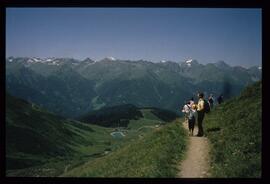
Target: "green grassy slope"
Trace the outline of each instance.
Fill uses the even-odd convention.
[[[13,97],[7,94],[6,98],[6,172],[7,176],[57,176],[66,172],[87,162],[112,153],[130,143],[132,143],[157,129],[156,125],[160,128],[165,122],[154,114],[152,109],[140,109],[141,117],[137,119],[132,119],[128,126],[119,128],[126,135],[121,138],[114,137],[110,134],[116,130],[116,128],[107,128],[91,124],[87,124],[73,120],[62,118],[26,101]]]
[[[176,175],[177,171],[176,167],[174,167],[179,161],[182,157],[186,146],[186,133],[182,126],[179,119],[173,123],[165,125],[164,127],[146,135],[146,136],[138,140],[133,143],[123,147],[114,152],[108,156],[96,159],[74,169],[62,175],[62,176],[67,177],[173,177]]]
[[[8,95],[6,95],[6,149],[8,157],[7,168],[17,168],[24,167],[23,162],[20,167],[20,163],[12,163],[16,161],[12,157],[21,153],[32,155],[36,155],[38,154],[43,156],[62,155],[66,155],[72,151],[68,145],[72,143],[72,137],[76,136],[76,134],[67,128],[65,127],[65,123],[62,118],[58,117],[39,108],[23,100],[18,99]]]
[[[6,167],[8,176],[35,176],[39,175],[46,176],[55,176],[62,173],[67,164],[79,164],[76,162],[82,162],[87,159],[92,158],[92,155],[96,155],[102,153],[109,147],[115,143],[113,138],[109,135],[112,129],[85,124],[75,121],[65,119],[48,112],[45,110],[33,104],[33,105],[23,100],[11,96],[7,94],[6,97]]]
[[[261,94],[262,83],[257,81],[254,85],[250,86],[243,91],[239,97],[232,99],[217,107],[215,111],[206,116],[205,123],[206,133],[210,140],[212,148],[211,151],[212,170],[211,170],[213,177],[261,177],[261,125],[262,121]]]

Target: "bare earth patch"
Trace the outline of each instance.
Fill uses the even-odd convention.
[[[183,178],[203,178],[210,177],[209,168],[210,168],[209,151],[209,143],[207,138],[203,137],[189,136],[187,152],[186,151],[185,159],[180,163],[179,167],[180,171],[177,175],[176,177]],[[196,135],[198,131],[197,127],[195,125],[194,134],[195,135]],[[183,125],[188,131],[188,127],[187,123],[183,123]]]

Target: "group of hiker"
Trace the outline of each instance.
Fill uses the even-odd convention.
[[[193,136],[194,127],[197,119],[198,126],[198,132],[196,136],[198,136],[200,137],[204,135],[203,127],[202,125],[205,114],[210,112],[211,111],[209,110],[214,108],[214,98],[212,94],[209,96],[207,101],[204,97],[204,94],[201,92],[199,92],[197,96],[198,96],[198,101],[197,105],[194,101],[193,96],[190,100],[186,101],[182,111],[185,115],[185,122],[188,123],[189,131],[189,135]],[[217,99],[218,104],[221,104],[223,101],[223,95],[221,94]]]

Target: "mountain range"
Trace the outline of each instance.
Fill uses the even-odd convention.
[[[197,92],[201,91],[208,95],[211,93],[216,97],[222,93],[225,98],[229,98],[238,95],[245,86],[261,79],[262,68],[258,66],[251,67],[247,69],[239,66],[231,67],[223,61],[204,65],[195,60],[191,59],[183,62],[163,61],[156,63],[142,60],[134,61],[111,58],[105,58],[99,61],[95,61],[88,58],[84,60],[78,60],[70,58],[45,58],[47,59],[24,57],[10,57],[6,59],[6,90],[12,95],[36,104],[62,116],[72,118],[80,117],[92,111],[107,107],[126,104],[132,104],[138,107],[156,107],[175,111],[179,111],[185,100],[195,97]]]

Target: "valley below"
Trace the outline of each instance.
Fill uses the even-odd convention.
[[[146,109],[135,109],[141,113],[141,117],[137,119],[131,119],[126,127],[106,127],[63,118],[50,113],[43,109],[37,106],[20,99],[18,99],[8,95],[6,98],[7,102],[7,114],[6,118],[7,124],[7,156],[6,162],[7,166],[7,176],[58,176],[70,170],[79,165],[94,159],[106,156],[127,145],[142,139],[147,135],[155,131],[168,123],[154,115],[155,109],[148,108]],[[27,146],[21,142],[23,141],[27,142]],[[109,122],[111,117],[107,117]],[[38,140],[32,141],[38,137]],[[124,108],[128,111],[128,107]],[[107,111],[103,111],[104,115]],[[176,119],[177,114],[174,114]]]

